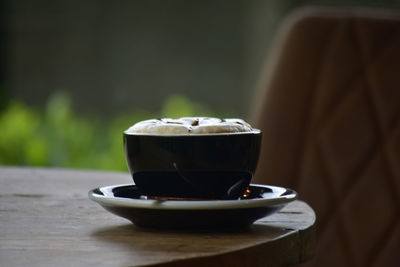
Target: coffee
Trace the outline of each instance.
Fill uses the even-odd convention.
[[[177,119],[166,118],[160,119],[154,119],[142,121],[137,123],[128,129],[125,133],[162,134],[199,134],[222,133],[249,132],[253,130],[251,126],[242,119],[224,119],[205,117],[184,117]]]

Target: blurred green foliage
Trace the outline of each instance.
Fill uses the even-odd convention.
[[[193,102],[181,95],[173,95],[166,99],[160,111],[154,112],[143,110],[138,110],[131,113],[118,115],[114,119],[105,121],[94,117],[78,115],[73,110],[70,97],[62,92],[56,92],[48,101],[47,106],[40,110],[35,109],[17,101],[10,102],[0,113],[0,165],[52,166],[57,167],[114,170],[127,170],[122,147],[122,132],[133,124],[141,120],[160,117],[203,116],[216,116],[213,112],[203,105]]]

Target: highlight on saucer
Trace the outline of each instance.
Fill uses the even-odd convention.
[[[241,119],[235,118],[230,118],[224,119],[208,117],[183,117],[176,119],[168,118],[156,119],[152,119],[139,122],[130,127],[125,133],[130,134],[140,133],[145,134],[199,134],[222,133],[231,133],[250,132],[254,130],[250,124]]]

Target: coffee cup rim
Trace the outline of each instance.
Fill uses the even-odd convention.
[[[128,132],[128,130],[123,131],[124,136],[125,135],[140,136],[147,136],[168,137],[184,137],[197,136],[195,137],[204,136],[226,136],[237,135],[262,134],[262,131],[258,129],[254,128],[250,131],[242,132],[233,132],[213,133],[201,133],[197,134],[195,133],[175,134],[169,134],[171,133],[165,134],[146,133],[142,133]]]

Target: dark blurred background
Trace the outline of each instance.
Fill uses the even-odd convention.
[[[255,88],[274,36],[283,18],[293,10],[310,5],[344,5],[398,8],[400,1],[360,1],[228,0],[195,0],[100,1],[0,0],[1,23],[0,46],[1,51],[0,80],[0,165],[29,165],[126,170],[122,154],[121,131],[139,120],[155,117],[172,117],[198,115],[247,118]]]

